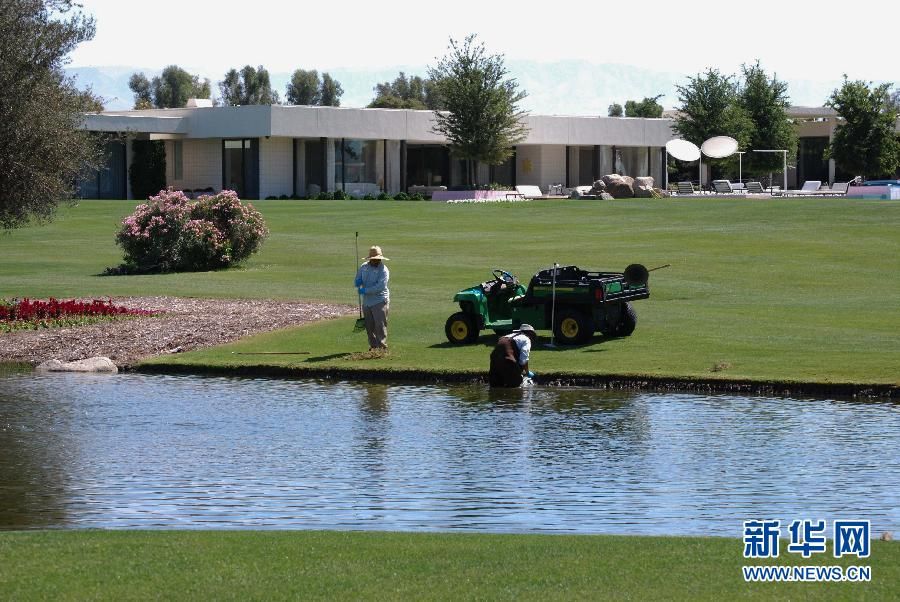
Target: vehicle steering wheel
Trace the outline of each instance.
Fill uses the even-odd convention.
[[[513,275],[506,271],[501,269],[492,269],[492,274],[496,280],[511,285],[516,283],[516,279]]]

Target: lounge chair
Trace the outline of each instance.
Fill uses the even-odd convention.
[[[519,193],[523,198],[528,199],[537,199],[545,197],[539,186],[534,185],[517,185],[515,188],[517,193]]]
[[[751,194],[765,194],[766,192],[762,186],[760,182],[754,181],[748,181],[746,184],[746,191]]]
[[[694,191],[693,186],[691,182],[677,182],[677,191],[679,195],[693,195]]]
[[[834,183],[829,190],[822,190],[818,192],[830,196],[845,196],[850,184],[846,182],[841,183]]]
[[[715,193],[720,194],[730,194],[734,193],[731,183],[727,180],[713,180],[712,185]]]
[[[802,187],[798,190],[788,190],[784,192],[785,197],[793,195],[800,196],[817,195],[821,186],[821,181],[814,180],[812,181],[805,181]]]

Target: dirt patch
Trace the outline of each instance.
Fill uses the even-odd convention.
[[[0,362],[24,362],[35,364],[51,359],[70,361],[95,356],[109,356],[119,367],[126,367],[144,358],[167,353],[174,353],[222,344],[256,333],[354,314],[358,310],[354,306],[263,300],[235,300],[158,297],[118,297],[110,300],[117,305],[160,312],[158,316],[121,319],[85,326],[47,329],[0,334]]]

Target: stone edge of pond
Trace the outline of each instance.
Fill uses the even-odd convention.
[[[772,397],[819,397],[861,399],[900,399],[900,386],[887,384],[833,383],[811,383],[776,381],[752,381],[623,375],[587,375],[541,374],[538,385],[556,387],[579,387],[614,390],[659,392],[714,393],[753,395]],[[478,373],[449,373],[418,370],[380,370],[305,368],[265,365],[221,366],[154,363],[129,366],[124,371],[151,374],[184,374],[225,376],[291,378],[312,378],[330,380],[358,380],[378,382],[447,384],[452,383],[486,384],[486,376]]]

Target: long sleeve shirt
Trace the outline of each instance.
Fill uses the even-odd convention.
[[[519,353],[518,363],[522,366],[528,365],[531,347],[531,339],[526,335],[522,334],[518,334],[511,337],[516,346],[518,347]]]
[[[383,262],[376,266],[372,266],[367,261],[360,266],[357,273],[356,280],[365,290],[362,303],[366,307],[371,307],[383,303],[389,303],[389,291],[388,287],[389,277],[389,270]]]

